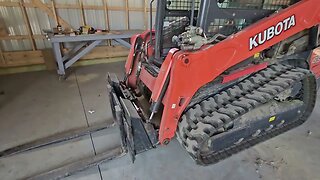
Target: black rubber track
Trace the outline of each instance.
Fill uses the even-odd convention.
[[[230,88],[220,92],[197,104],[184,113],[179,123],[177,134],[179,141],[197,163],[204,165],[216,163],[236,153],[280,134],[304,123],[310,115],[315,105],[316,93],[316,82],[312,73],[308,70],[287,65],[277,64],[269,67],[249,77]],[[208,151],[208,147],[206,147],[208,140],[216,135],[227,131],[233,128],[234,120],[243,115],[251,110],[272,100],[283,91],[290,88],[294,83],[300,81],[303,85],[302,99],[306,105],[306,109],[299,118],[291,123],[277,127],[267,132],[263,131],[260,135],[243,140],[242,142],[217,152]]]

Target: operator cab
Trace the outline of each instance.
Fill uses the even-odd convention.
[[[160,68],[164,60],[170,49],[177,48],[187,51],[199,50],[204,44],[214,44],[219,42],[231,35],[236,33],[251,24],[273,13],[278,10],[283,9],[299,1],[300,0],[285,0],[281,1],[277,0],[162,0],[158,0],[155,27],[155,41],[150,45],[154,47],[154,56],[150,58],[150,62],[155,66],[156,71]]]
[[[219,42],[243,29],[253,23],[273,13],[278,10],[286,8],[300,0],[285,0],[281,1],[277,0],[161,0],[157,0],[157,11],[155,21],[155,32],[154,37],[150,44],[154,49],[154,53],[152,57],[148,57],[148,62],[146,66],[155,77],[170,49],[175,48],[186,51],[192,51],[200,49],[204,44],[214,44]],[[151,7],[153,2],[151,1]]]

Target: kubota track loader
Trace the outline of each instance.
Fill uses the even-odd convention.
[[[126,127],[132,128],[133,136],[127,138],[134,154],[156,146],[157,141],[162,145],[168,144],[172,138],[176,135],[180,143],[197,162],[204,165],[214,163],[244,149],[284,132],[305,122],[315,106],[317,84],[316,80],[320,78],[319,41],[320,4],[318,0],[286,0],[282,1],[272,0],[203,0],[199,1],[181,0],[162,0],[157,2],[157,11],[155,25],[155,30],[146,32],[135,36],[131,39],[132,47],[125,68],[125,79],[119,82],[114,75],[109,75],[109,80],[113,107],[119,108],[119,114],[126,114],[127,109],[138,112],[139,118],[130,122],[130,118],[118,116],[118,120],[123,121]],[[138,99],[140,95],[144,95],[150,101],[150,108],[144,111]],[[158,124],[153,117],[157,113],[161,114],[161,120]],[[135,127],[134,123],[141,124]]]
[[[134,160],[135,155],[160,145],[166,145],[176,136],[181,144],[195,161],[202,165],[215,163],[251,146],[287,131],[305,122],[315,106],[317,86],[320,76],[320,5],[319,0],[167,0],[151,1],[149,6],[156,2],[156,15],[154,24],[150,13],[151,29],[131,37],[132,46],[125,67],[125,78],[120,80],[113,74],[108,74],[108,87],[114,116],[121,130],[122,138],[122,147],[104,156],[84,162],[84,166],[93,165],[103,160],[108,160],[129,151]],[[63,169],[66,173],[84,167],[74,164]],[[96,131],[101,126],[84,132]],[[6,153],[17,152],[17,149],[10,150]]]

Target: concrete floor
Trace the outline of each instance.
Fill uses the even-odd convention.
[[[316,109],[307,123],[291,131],[236,155],[215,165],[205,167],[197,166],[180,146],[176,140],[172,141],[167,147],[160,147],[137,156],[136,164],[131,164],[129,156],[87,170],[65,179],[87,179],[91,180],[108,179],[146,180],[153,179],[182,179],[249,180],[260,179],[273,180],[277,179],[286,180],[320,180],[320,120],[320,108],[318,103]],[[66,81],[59,81],[55,72],[36,72],[4,76],[0,76],[0,125],[0,151],[5,149],[29,141],[71,129],[108,121],[112,119],[106,89],[106,72],[115,72],[121,76],[124,62],[118,63],[80,67],[74,70]],[[104,131],[83,137],[79,140],[25,153],[0,160],[0,179],[8,180],[24,178],[62,165],[84,157],[90,156],[116,146],[120,142],[117,129],[110,131]],[[320,94],[317,99],[320,101]]]

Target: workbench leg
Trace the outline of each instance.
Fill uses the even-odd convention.
[[[60,48],[60,44],[55,42],[54,44],[53,42],[53,48],[54,54],[57,64],[58,68],[57,73],[62,76],[66,75],[65,74],[65,68],[63,62],[62,56]]]

